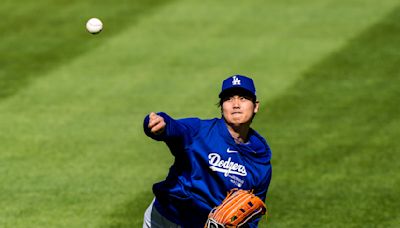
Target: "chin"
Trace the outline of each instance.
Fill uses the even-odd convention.
[[[237,117],[232,117],[228,118],[225,118],[225,120],[228,124],[232,126],[237,127],[241,126],[247,123],[248,122],[244,120],[247,118]]]
[[[243,121],[237,120],[232,120],[231,123],[233,126],[239,126],[243,124]]]

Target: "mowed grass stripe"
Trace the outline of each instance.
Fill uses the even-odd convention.
[[[400,163],[396,161],[399,146],[400,126],[399,88],[400,76],[398,65],[400,61],[399,45],[400,33],[400,8],[396,8],[390,15],[351,41],[342,49],[308,71],[299,82],[286,91],[286,95],[269,104],[271,110],[256,117],[258,123],[265,123],[264,133],[269,136],[273,151],[274,175],[269,195],[270,217],[270,227],[364,227],[365,225],[373,227],[399,227],[400,218],[397,212],[399,201],[397,196],[400,191]]]
[[[113,1],[58,1],[42,0],[34,2],[23,0],[17,2],[6,0],[0,8],[1,15],[0,28],[2,34],[0,38],[0,100],[12,95],[28,85],[31,81],[36,79],[58,66],[62,65],[76,57],[99,46],[106,40],[118,34],[128,26],[135,24],[140,18],[161,5],[165,5],[171,1],[152,0],[142,1],[125,1],[121,0]],[[104,34],[97,36],[95,40],[85,29],[86,21],[92,17],[99,17],[104,23]]]

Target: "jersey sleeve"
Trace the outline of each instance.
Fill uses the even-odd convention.
[[[261,198],[265,203],[266,197],[266,195],[268,190],[272,175],[272,167],[270,163],[266,168],[265,171],[265,177],[259,187],[258,187],[254,190],[254,194]]]
[[[264,180],[260,186],[254,190],[254,194],[259,197],[266,203],[268,209],[268,202],[266,202],[266,196],[271,179],[272,175],[272,168],[270,164],[267,167],[266,171],[266,175]],[[263,217],[259,218],[258,218],[248,223],[246,227],[253,228],[257,228],[258,226],[258,224],[262,218]]]
[[[149,121],[149,114],[145,117],[143,125],[144,131],[147,136],[155,140],[160,141],[166,141],[178,139],[183,139],[194,136],[198,131],[200,127],[200,120],[197,118],[192,118],[180,119],[176,120],[171,117],[167,114],[163,112],[156,113],[163,117],[166,124],[164,132],[158,135],[152,133],[148,127]]]

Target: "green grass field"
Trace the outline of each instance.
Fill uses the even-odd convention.
[[[220,116],[216,104],[221,81],[232,74],[244,74],[254,77],[262,107],[252,126],[266,137],[273,151],[273,176],[267,199],[270,217],[261,221],[260,227],[400,227],[399,205],[400,179],[399,147],[400,127],[400,5],[396,0],[298,1],[213,1],[209,0],[163,1],[50,1],[4,0],[0,7],[0,147],[0,227],[99,227],[104,228],[141,227],[144,210],[152,199],[151,185],[164,178],[173,159],[165,145],[151,141],[142,132],[142,118],[151,111],[164,111],[177,118],[193,116],[208,118]],[[90,35],[85,30],[85,22],[91,17],[101,17],[105,26],[101,35]]]

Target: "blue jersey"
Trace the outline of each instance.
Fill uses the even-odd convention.
[[[165,180],[153,185],[153,191],[156,197],[155,206],[162,215],[173,222],[185,227],[196,228],[203,228],[208,215],[212,208],[220,204],[226,196],[228,191],[234,188],[253,190],[255,194],[265,201],[267,191],[271,178],[271,151],[265,139],[252,129],[249,130],[248,142],[237,144],[229,132],[225,120],[217,118],[208,120],[203,120],[196,118],[189,118],[176,120],[164,113],[158,113],[166,121],[166,127],[163,133],[159,135],[153,135],[148,127],[149,115],[144,119],[144,128],[146,135],[158,141],[165,141],[175,159]],[[257,227],[258,221],[254,221],[249,227]]]

